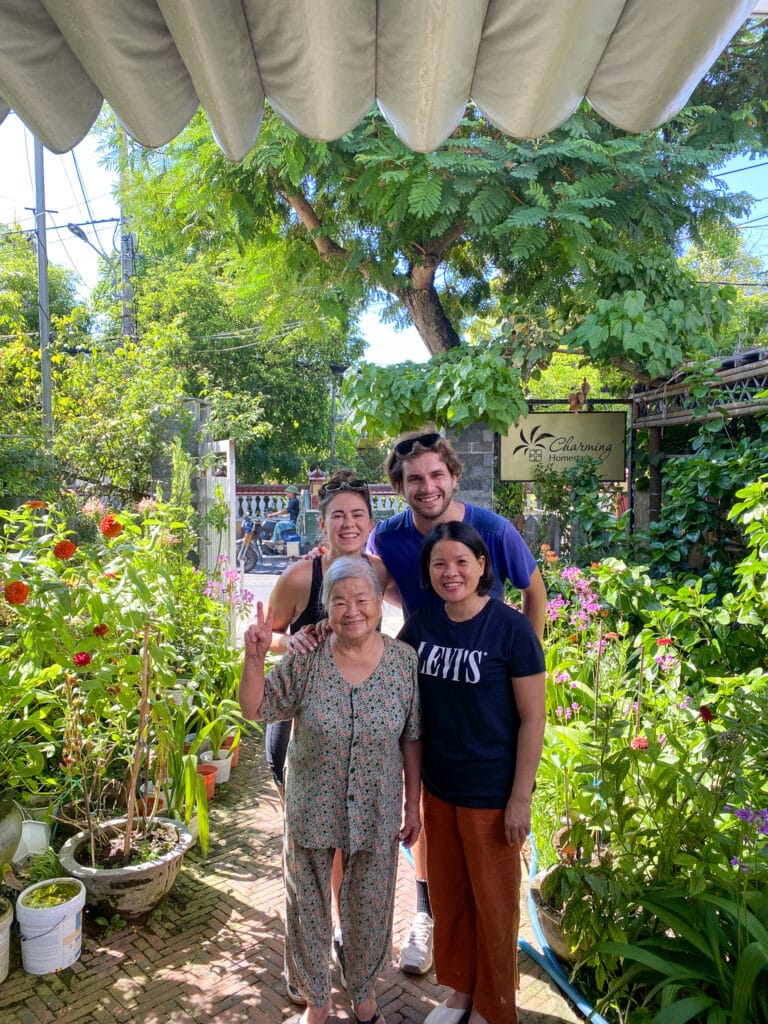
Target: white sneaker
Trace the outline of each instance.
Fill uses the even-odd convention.
[[[413,920],[406,941],[401,951],[399,959],[399,967],[405,974],[423,975],[431,969],[433,962],[433,920],[429,915],[423,912],[418,912]]]

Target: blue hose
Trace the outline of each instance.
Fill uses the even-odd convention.
[[[539,952],[523,939],[518,939],[518,947],[539,964],[586,1018],[594,1024],[609,1024],[587,1001],[584,995],[573,986],[563,968],[544,937],[538,918],[537,910],[529,885],[528,894],[528,908],[529,916],[534,933],[543,953]],[[529,874],[529,880],[536,875],[538,860],[538,852],[533,835],[529,835],[529,840],[532,853],[532,861]]]
[[[574,987],[546,940],[539,924],[536,906],[531,895],[529,885],[528,898],[528,908],[529,916],[534,933],[543,953],[531,946],[526,940],[518,938],[518,947],[545,971],[591,1024],[609,1024],[587,1001],[583,994]],[[532,852],[532,860],[529,877],[533,878],[536,873],[538,860],[538,851],[532,834],[529,838]],[[401,851],[410,866],[414,866],[413,858],[411,850],[401,845]]]

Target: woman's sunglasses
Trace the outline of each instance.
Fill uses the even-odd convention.
[[[426,449],[430,449],[434,447],[442,437],[439,433],[431,432],[411,438],[402,441],[395,445],[394,450],[397,455],[401,458],[407,458],[413,451],[416,445]]]
[[[350,490],[356,492],[368,492],[369,486],[367,481],[357,478],[344,479],[323,484],[320,490],[320,498],[324,497],[329,494],[344,490]]]

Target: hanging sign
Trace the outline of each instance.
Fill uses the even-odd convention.
[[[500,455],[500,480],[505,481],[533,481],[538,466],[561,472],[577,464],[587,456],[598,461],[597,476],[604,481],[625,481],[625,457],[626,413],[608,413],[532,413],[522,419],[501,438]]]

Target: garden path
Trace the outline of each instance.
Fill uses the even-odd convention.
[[[196,847],[187,856],[173,892],[144,924],[121,928],[108,935],[86,919],[82,956],[71,969],[42,977],[27,975],[21,968],[17,934],[12,935],[10,976],[0,984],[0,1024],[186,1024],[281,1024],[297,1011],[287,999],[281,977],[283,962],[282,886],[280,865],[281,811],[264,762],[262,736],[254,734],[242,741],[239,763],[210,805],[212,844],[206,861]],[[387,1024],[418,1024],[444,995],[433,973],[419,979],[402,974],[393,960],[378,978],[377,993]],[[538,964],[521,952],[519,956],[521,983],[519,998],[522,1024],[576,1024],[581,1018]],[[401,857],[398,874],[393,947],[399,949],[414,911],[414,889],[410,865]],[[344,991],[335,986],[331,1024],[354,1019]],[[397,631],[397,611],[390,608],[384,623],[388,633]],[[522,936],[535,945],[523,904]],[[263,582],[271,589],[274,579]]]
[[[239,764],[211,803],[212,844],[205,862],[196,848],[188,854],[173,892],[144,924],[119,929],[109,936],[87,922],[81,958],[71,969],[41,978],[27,974],[21,969],[17,935],[11,939],[11,973],[0,985],[0,1022],[6,1024],[207,1024],[215,1019],[219,1024],[282,1024],[296,1011],[287,999],[280,978],[283,957],[282,892],[280,865],[281,813],[265,767],[261,737],[256,734],[243,741]],[[393,961],[380,976],[376,991],[388,1024],[419,1024],[443,994],[432,973],[420,979],[403,975]],[[527,956],[520,952],[521,987],[519,997],[522,1024],[573,1024],[581,1019],[543,971]],[[394,949],[399,950],[414,910],[412,875],[406,860],[400,859],[394,929]],[[353,1020],[344,992],[334,988],[335,1012],[330,1021]],[[531,929],[525,919],[521,933],[533,944]]]

